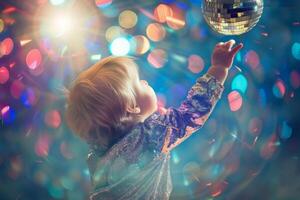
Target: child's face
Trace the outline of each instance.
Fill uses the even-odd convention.
[[[148,82],[144,80],[140,80],[140,79],[137,73],[135,84],[134,82],[134,84],[137,94],[137,103],[141,110],[140,114],[143,115],[143,120],[150,116],[152,114],[157,110],[157,98],[155,93],[153,89],[148,83]]]

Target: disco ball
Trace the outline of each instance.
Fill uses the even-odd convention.
[[[239,35],[249,31],[256,25],[260,18],[262,14],[263,10],[263,0],[203,0],[202,6],[202,10],[204,17],[206,21],[212,29],[219,33],[226,35]]]

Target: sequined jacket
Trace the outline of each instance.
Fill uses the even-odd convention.
[[[172,180],[170,176],[170,151],[185,140],[195,132],[202,127],[210,115],[217,102],[221,97],[224,87],[217,79],[210,74],[206,73],[198,79],[189,91],[187,97],[181,104],[179,108],[170,108],[163,114],[156,112],[146,119],[143,123],[139,123],[132,128],[126,135],[111,147],[105,150],[98,146],[90,145],[90,152],[88,156],[87,161],[91,176],[92,190],[90,194],[90,199],[93,200],[107,199],[134,200],[140,199],[155,200],[169,199],[172,188]]]

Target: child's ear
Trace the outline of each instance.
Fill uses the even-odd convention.
[[[140,107],[137,106],[133,108],[132,107],[128,107],[126,110],[128,111],[126,112],[137,114],[141,112],[141,111]]]

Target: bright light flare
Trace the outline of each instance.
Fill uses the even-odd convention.
[[[76,32],[77,33],[76,27],[81,27],[78,21],[73,20],[77,18],[75,18],[73,12],[54,11],[46,13],[41,17],[40,18],[41,22],[40,27],[40,31],[43,36],[53,38],[59,38],[63,37],[65,38],[69,37],[72,33]]]
[[[114,40],[113,41],[110,46],[110,50],[113,55],[119,56],[123,56],[128,54],[130,50],[130,44],[128,40],[124,38],[120,37],[121,38],[117,38]]]
[[[66,15],[60,15],[58,16],[57,16],[49,22],[50,26],[48,26],[48,31],[47,31],[51,36],[56,37],[60,37],[65,36],[69,33],[70,33],[74,26],[74,25],[73,21],[72,21],[70,16]]]

